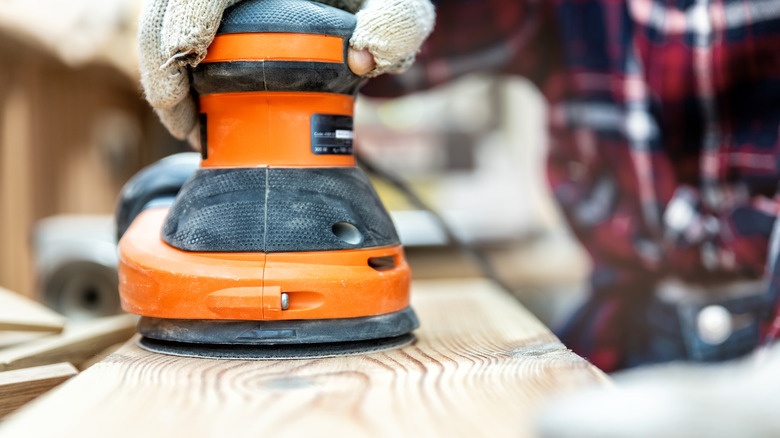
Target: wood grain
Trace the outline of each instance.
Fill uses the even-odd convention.
[[[59,363],[11,371],[0,372],[0,418],[5,416],[78,373],[77,369],[69,363]]]
[[[2,425],[0,436],[69,436],[90,437],[115,436],[136,438],[142,436],[261,436],[284,437],[305,436],[374,437],[417,436],[532,436],[531,420],[535,407],[547,397],[562,390],[589,384],[607,384],[606,376],[566,349],[542,324],[515,301],[484,280],[420,281],[413,287],[413,304],[421,320],[416,343],[402,349],[365,355],[312,360],[240,361],[181,358],[145,352],[132,342],[24,410]]]
[[[0,287],[0,330],[19,331],[41,331],[58,333],[62,331],[66,321],[65,317],[51,310],[42,304],[8,290]]]

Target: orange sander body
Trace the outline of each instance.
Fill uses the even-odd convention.
[[[349,38],[355,26],[355,16],[342,10],[302,0],[247,0],[227,9],[207,56],[190,74],[200,104],[201,159],[168,159],[141,172],[123,190],[118,211],[120,296],[124,310],[142,316],[139,322],[140,346],[155,351],[177,355],[231,358],[293,358],[356,354],[410,343],[418,320],[409,305],[410,270],[391,220],[365,174],[356,166],[352,150],[354,96],[363,80],[351,72],[345,62]],[[176,185],[176,174],[184,184]]]

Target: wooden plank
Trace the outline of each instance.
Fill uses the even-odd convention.
[[[0,69],[5,70],[4,78],[0,86],[0,96],[4,97],[0,102],[0,169],[0,248],[0,284],[31,297],[33,289],[32,262],[29,247],[29,240],[33,221],[34,185],[31,170],[33,160],[32,141],[31,133],[33,124],[29,91],[32,74],[25,62],[25,55],[21,53],[18,60],[11,61],[0,52]]]
[[[37,331],[0,331],[0,349],[6,348],[28,342],[37,339],[51,335],[51,333]]]
[[[536,406],[551,394],[580,385],[608,383],[605,376],[582,359],[570,352],[535,318],[511,298],[483,280],[416,282],[413,291],[413,304],[421,320],[416,343],[402,349],[359,356],[306,360],[250,361],[182,358],[145,352],[130,342],[117,352],[23,410],[0,427],[0,436],[77,436],[81,437],[198,436],[336,436],[340,437],[363,436],[389,437],[398,436],[532,436],[531,417]]]
[[[82,371],[104,360],[104,359],[118,350],[126,343],[126,340],[123,341],[112,345],[87,358],[83,361],[75,364],[78,369]]]
[[[77,369],[69,363],[54,364],[11,371],[0,372],[0,418],[7,415],[78,373]]]
[[[87,321],[69,323],[61,335],[49,336],[8,348],[0,351],[0,371],[11,370],[60,362],[67,362],[78,363],[83,362],[114,344],[126,340],[132,336],[135,330],[136,317],[127,314]]]
[[[65,325],[66,319],[65,317],[51,310],[42,304],[0,287],[0,330],[17,331],[41,331],[58,333],[61,332]]]

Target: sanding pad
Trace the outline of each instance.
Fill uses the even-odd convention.
[[[141,337],[138,342],[139,346],[149,351],[176,356],[219,359],[260,360],[287,359],[307,359],[366,354],[398,348],[408,345],[415,341],[415,336],[410,333],[399,336],[359,341],[309,344],[257,345],[241,345],[205,344],[164,341],[146,337]]]

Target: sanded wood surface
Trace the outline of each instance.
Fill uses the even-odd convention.
[[[181,358],[145,352],[132,342],[19,412],[0,426],[1,437],[25,436],[138,437],[160,436],[217,437],[251,436],[288,437],[300,436],[379,437],[410,436],[532,436],[533,410],[546,398],[562,390],[589,384],[608,384],[607,378],[585,361],[567,350],[546,328],[515,301],[484,280],[422,281],[413,286],[413,304],[421,321],[416,343],[402,349],[356,356],[310,360],[248,361]]]
[[[0,330],[27,331],[61,332],[65,324],[65,317],[49,309],[42,304],[0,287]]]
[[[69,363],[60,363],[11,371],[0,372],[0,418],[15,410],[78,373],[77,369]]]

